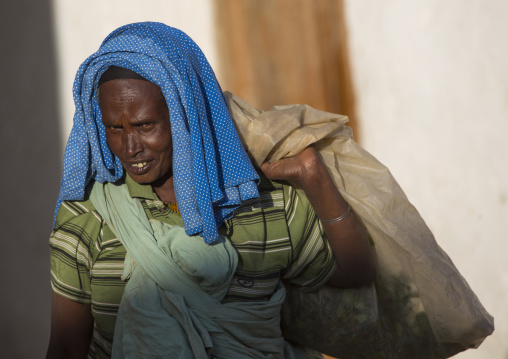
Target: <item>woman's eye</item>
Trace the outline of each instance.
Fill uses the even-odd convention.
[[[146,131],[150,130],[154,127],[153,123],[143,123],[145,124],[141,124],[138,126],[141,130]]]
[[[114,134],[119,133],[121,132],[122,128],[117,126],[108,126],[107,129],[109,132]]]

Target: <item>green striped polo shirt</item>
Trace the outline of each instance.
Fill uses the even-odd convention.
[[[331,249],[324,235],[321,225],[303,192],[289,185],[262,178],[259,188],[260,198],[245,201],[233,214],[218,231],[230,239],[238,253],[239,261],[237,269],[224,301],[264,301],[270,298],[282,278],[300,286],[306,291],[317,289],[328,280],[336,268]],[[94,320],[94,332],[89,354],[89,358],[110,358],[117,312],[126,282],[121,279],[126,251],[122,244],[97,212],[89,199],[82,201],[64,201],[58,211],[55,227],[50,238],[51,262],[51,284],[55,293],[76,302],[90,304]],[[125,180],[131,196],[139,199],[149,219],[155,219],[174,225],[183,225],[181,217],[163,204],[153,191],[151,185],[139,185],[126,175]]]

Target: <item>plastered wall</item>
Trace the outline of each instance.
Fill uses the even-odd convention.
[[[450,256],[486,308],[495,318],[496,330],[478,350],[470,350],[455,357],[462,358],[508,358],[508,308],[508,266],[506,258],[508,251],[508,142],[505,137],[508,132],[508,22],[508,2],[493,0],[412,0],[391,0],[380,2],[369,0],[345,0],[350,56],[357,103],[357,114],[361,128],[362,144],[390,169],[435,235],[438,242]]]

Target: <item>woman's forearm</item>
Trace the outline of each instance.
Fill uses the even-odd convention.
[[[274,162],[270,164],[264,164],[261,168],[269,178],[287,180],[295,184],[303,190],[317,215],[322,220],[322,225],[333,252],[337,266],[337,270],[327,284],[340,287],[358,286],[367,284],[373,281],[375,276],[375,266],[367,232],[355,214],[352,210],[345,216],[348,211],[348,204],[343,198],[334,183],[326,167],[315,150],[312,148],[308,148],[300,154],[292,158]],[[327,221],[343,217],[343,218],[334,222]]]

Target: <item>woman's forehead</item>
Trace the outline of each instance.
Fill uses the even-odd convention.
[[[109,100],[122,101],[129,101],[141,98],[147,99],[152,98],[156,100],[165,100],[160,87],[146,80],[134,79],[123,79],[110,80],[102,84],[99,88],[98,95],[99,103]]]

